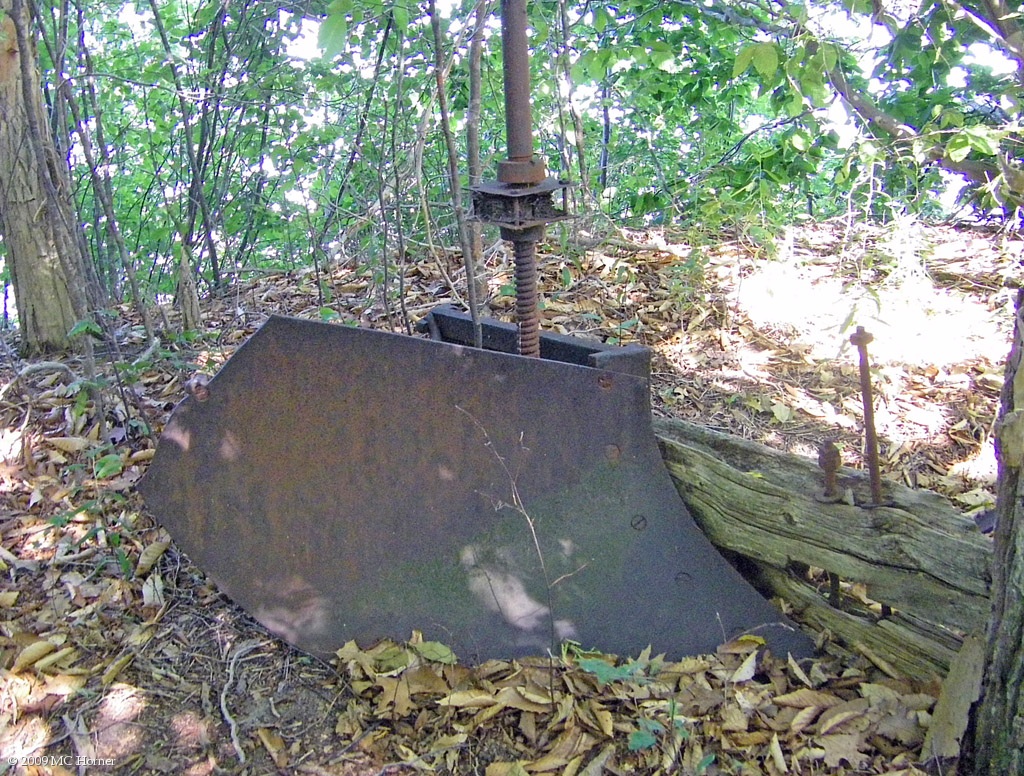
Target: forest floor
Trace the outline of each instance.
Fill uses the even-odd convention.
[[[106,435],[102,436],[80,361],[36,362],[18,359],[12,335],[0,378],[0,774],[108,772],[150,774],[488,774],[904,774],[956,772],[952,764],[921,762],[922,741],[939,687],[887,678],[866,661],[829,654],[803,663],[768,656],[754,642],[733,642],[714,655],[671,662],[646,653],[617,664],[572,648],[559,655],[464,667],[433,642],[340,647],[337,660],[323,664],[273,637],[217,591],[146,512],[135,488],[155,450],[146,424],[159,431],[194,371],[212,373],[273,313],[401,330],[436,304],[461,301],[462,269],[457,254],[441,253],[404,268],[404,303],[385,301],[371,271],[347,260],[319,278],[311,271],[263,275],[203,303],[205,330],[190,338],[166,333],[159,350],[132,364],[146,349],[145,337],[127,306],[117,329],[118,351],[100,359],[109,378],[119,363],[121,379],[105,389]],[[994,504],[995,465],[992,436],[1012,320],[1012,286],[1023,275],[1024,243],[1016,236],[909,222],[882,228],[835,222],[789,229],[770,252],[736,239],[697,249],[660,232],[631,232],[584,247],[544,245],[541,254],[544,328],[654,348],[654,410],[810,457],[825,438],[839,441],[846,465],[860,466],[862,412],[856,358],[848,337],[858,324],[869,331],[883,474],[910,485],[939,491],[969,513]],[[513,305],[511,256],[497,244],[486,254],[492,311],[507,318]]]

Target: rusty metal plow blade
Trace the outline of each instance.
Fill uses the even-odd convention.
[[[210,383],[207,398],[188,397],[175,409],[141,489],[150,509],[183,549],[230,596],[270,630],[308,652],[326,656],[351,638],[365,645],[385,637],[405,640],[414,629],[451,645],[464,661],[543,653],[565,638],[622,655],[648,646],[674,655],[711,651],[726,638],[753,629],[779,651],[807,652],[808,643],[722,559],[693,523],[665,471],[651,430],[647,380],[630,374],[497,353],[401,335],[274,317],[241,348]]]

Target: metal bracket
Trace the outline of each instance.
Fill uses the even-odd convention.
[[[640,345],[613,346],[579,337],[545,333],[540,335],[540,355],[541,359],[602,369],[635,376],[650,381],[651,350]],[[443,305],[433,309],[417,323],[417,331],[430,334],[431,339],[448,343],[471,346],[474,342],[472,317],[451,305]],[[492,319],[483,319],[483,349],[516,355],[518,344],[518,326]]]
[[[482,222],[497,225],[504,230],[521,231],[572,218],[567,213],[566,190],[571,185],[568,181],[552,178],[547,178],[534,185],[523,186],[487,181],[471,188],[472,195],[473,217]],[[551,197],[558,191],[562,192],[562,209],[555,207]],[[516,240],[516,235],[510,233],[505,239]]]

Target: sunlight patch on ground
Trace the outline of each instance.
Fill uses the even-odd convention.
[[[36,715],[29,715],[20,720],[10,722],[0,733],[0,755],[5,763],[15,762],[22,759],[36,756],[45,751],[44,747],[52,740],[53,736],[48,722]]]
[[[757,327],[787,335],[808,346],[813,357],[827,359],[852,356],[848,336],[860,325],[875,337],[868,350],[873,362],[946,365],[984,357],[998,364],[1007,354],[1006,320],[1004,311],[990,311],[986,305],[958,292],[936,287],[924,273],[908,275],[899,282],[884,283],[873,289],[830,276],[830,267],[766,261],[740,282],[733,298],[737,308],[748,316]]]
[[[993,440],[989,439],[981,447],[977,454],[951,466],[948,475],[954,477],[961,477],[964,481],[973,483],[980,482],[994,485],[997,479],[998,471],[998,464]]]
[[[147,701],[142,691],[135,687],[124,683],[117,683],[112,685],[100,703],[97,717],[90,733],[90,742],[95,748],[96,756],[123,762],[141,749],[144,739],[143,732],[136,723],[145,708]]]

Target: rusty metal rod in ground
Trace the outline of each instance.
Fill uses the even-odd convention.
[[[869,473],[872,500],[874,505],[882,505],[882,491],[880,474],[878,444],[874,421],[873,400],[867,345],[873,340],[873,336],[865,331],[863,327],[858,326],[854,334],[850,335],[850,342],[858,349],[860,380],[864,417],[865,455]]]

